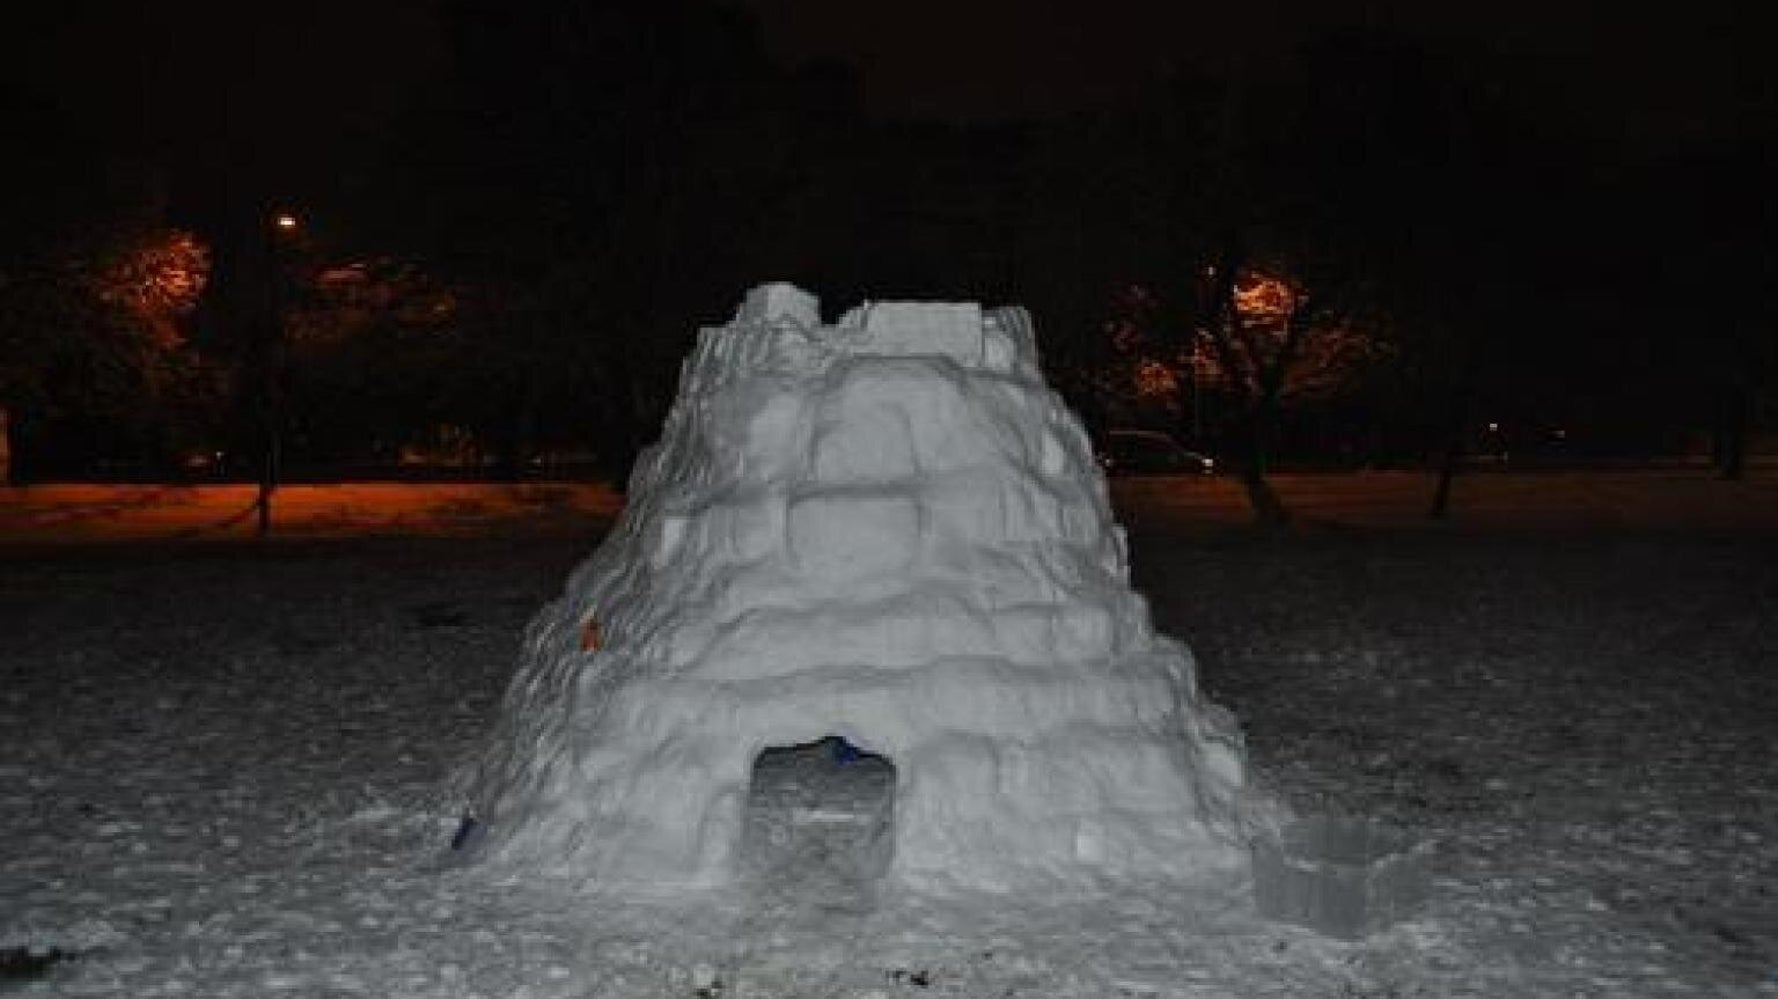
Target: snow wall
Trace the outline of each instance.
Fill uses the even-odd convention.
[[[701,330],[659,442],[639,459],[620,522],[528,629],[520,664],[485,752],[463,776],[474,815],[486,828],[478,859],[518,874],[611,886],[723,885],[737,878],[744,806],[757,754],[838,734],[896,766],[890,879],[987,887],[1127,874],[1192,877],[1246,864],[1245,751],[1233,717],[1199,697],[1189,650],[1153,631],[1145,602],[1128,584],[1126,545],[1080,422],[1042,379],[1028,313],[959,303],[870,302],[823,326],[815,298],[787,284],[754,288],[730,324]]]

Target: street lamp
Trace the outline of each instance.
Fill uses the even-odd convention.
[[[272,214],[271,221],[276,233],[261,237],[267,245],[264,272],[265,292],[261,334],[265,339],[258,347],[260,414],[264,450],[261,458],[260,479],[255,504],[260,538],[270,536],[273,494],[281,482],[284,409],[283,382],[287,362],[284,323],[286,261],[283,246],[299,229],[298,219],[292,212],[280,211]]]

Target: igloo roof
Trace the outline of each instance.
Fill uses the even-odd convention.
[[[1110,655],[1118,643],[1148,638],[1144,607],[1126,584],[1123,545],[1080,424],[1041,381],[1029,320],[1019,308],[986,312],[972,303],[872,303],[853,309],[832,326],[819,325],[814,298],[788,285],[768,285],[752,292],[731,325],[702,330],[661,441],[641,460],[626,521],[580,589],[611,646],[668,666],[726,676],[786,673],[821,666],[912,667],[939,657],[992,657],[1026,663]]]

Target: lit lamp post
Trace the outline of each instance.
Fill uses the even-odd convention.
[[[287,210],[271,214],[271,231],[266,233],[265,314],[260,349],[260,400],[263,449],[256,502],[258,536],[268,537],[271,529],[272,499],[281,479],[283,401],[286,339],[284,309],[285,257],[283,246],[298,232],[298,218]]]

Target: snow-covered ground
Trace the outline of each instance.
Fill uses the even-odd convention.
[[[1435,897],[1421,917],[1354,944],[1259,919],[1242,890],[1185,894],[1169,884],[1126,885],[1083,897],[1008,894],[919,897],[860,890],[857,870],[729,894],[628,900],[493,883],[449,862],[458,809],[442,780],[477,745],[515,660],[519,630],[594,543],[586,519],[556,518],[550,531],[499,529],[480,499],[448,507],[451,539],[353,537],[438,518],[394,515],[396,494],[360,506],[337,493],[308,536],[279,545],[98,543],[0,552],[0,918],[0,993],[103,996],[642,997],[1043,997],[1778,996],[1778,543],[1765,510],[1725,484],[1636,487],[1616,478],[1570,493],[1532,477],[1504,503],[1452,530],[1421,530],[1392,512],[1397,478],[1352,476],[1296,487],[1309,524],[1279,539],[1244,532],[1229,483],[1167,480],[1119,485],[1137,577],[1161,625],[1196,649],[1208,694],[1240,715],[1260,774],[1301,812],[1347,812],[1383,818],[1436,843]],[[864,811],[796,797],[835,779],[830,754],[776,760],[786,811],[749,821],[819,829],[778,856],[818,856]],[[53,505],[12,496],[11,541],[146,536],[174,525],[125,530],[164,505],[148,499],[94,531],[37,518]],[[1597,516],[1562,501],[1585,492]]]

